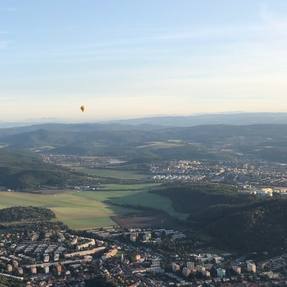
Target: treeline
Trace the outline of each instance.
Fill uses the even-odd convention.
[[[16,207],[12,207],[3,209],[0,210],[0,223],[18,222],[33,221],[47,221],[56,218],[55,213],[51,210],[46,208],[36,207],[25,207],[20,206]]]

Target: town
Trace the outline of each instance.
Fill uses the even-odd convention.
[[[276,193],[287,194],[287,180],[286,165],[260,161],[260,162],[209,161],[198,161],[180,160],[176,161],[154,163],[150,166],[150,170],[153,175],[152,177],[155,182],[166,183],[178,182],[181,183],[216,183],[231,184],[239,187],[239,191],[246,192],[254,194],[271,196]]]
[[[58,286],[84,286],[90,280],[101,278],[115,286],[231,286],[265,286],[287,286],[287,253],[273,258],[266,254],[249,254],[244,256],[223,252],[200,249],[183,253],[176,248],[166,248],[169,244],[180,247],[189,237],[182,231],[165,228],[135,228],[125,229],[118,227],[110,227],[80,232],[76,232],[66,229],[63,225],[42,223],[32,230],[29,226],[2,233],[0,239],[0,277],[15,282],[13,286]]]

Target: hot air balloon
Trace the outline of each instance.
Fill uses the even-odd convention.
[[[83,113],[85,110],[85,106],[83,104],[80,108],[80,109]]]

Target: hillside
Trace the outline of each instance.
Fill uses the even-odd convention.
[[[193,216],[203,213],[214,206],[221,205],[233,205],[246,204],[250,202],[253,198],[248,195],[243,195],[238,193],[236,188],[232,186],[226,185],[213,184],[191,185],[186,184],[180,185],[173,185],[165,186],[157,191],[156,192],[171,199],[173,203],[174,208],[179,211],[180,210]]]
[[[206,223],[206,231],[213,236],[220,247],[226,247],[244,251],[278,251],[287,247],[287,224],[286,220],[287,216],[287,199],[278,199],[276,200],[266,200],[261,202],[235,208],[226,209],[225,212],[219,211],[211,216],[203,218],[201,225]]]
[[[24,190],[28,191],[45,187],[56,187],[60,188],[70,184],[80,183],[86,179],[85,176],[51,164],[44,163],[37,154],[27,151],[0,149],[0,187],[5,189]]]
[[[39,152],[49,152],[63,154],[111,156],[134,162],[138,162],[158,160],[187,159],[218,159],[227,160],[246,159],[263,160],[287,163],[287,124],[271,124],[249,125],[207,125],[187,127],[162,127],[150,125],[99,124],[75,124],[71,125],[57,124],[44,125],[6,129],[0,129],[0,144],[12,148],[31,150]]]
[[[236,192],[233,187],[217,185],[185,185],[168,187],[156,192],[163,196],[166,196],[172,200],[174,208],[178,211],[188,213],[189,217],[186,223],[193,229],[200,233],[207,235],[213,239],[213,243],[217,247],[240,251],[269,251],[274,252],[287,247],[287,224],[286,220],[287,216],[287,200],[283,198],[271,199],[259,199],[253,198],[247,195],[243,195]]]

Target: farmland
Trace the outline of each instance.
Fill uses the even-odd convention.
[[[4,208],[14,206],[37,206],[49,208],[54,211],[58,219],[62,221],[70,227],[76,229],[85,229],[111,225],[115,224],[111,217],[119,215],[126,215],[130,213],[135,213],[139,211],[138,207],[156,208],[166,212],[173,216],[181,216],[181,214],[176,213],[172,207],[171,202],[168,198],[152,193],[147,192],[153,186],[149,184],[129,185],[104,185],[101,190],[95,192],[87,191],[77,192],[71,191],[67,191],[55,194],[45,194],[14,192],[0,192],[1,199],[0,204],[0,208]],[[131,208],[132,205],[136,208]],[[116,203],[116,205],[111,204]]]
[[[80,168],[75,169],[88,175],[99,177],[103,177],[119,179],[123,179],[140,180],[145,178],[146,176],[135,171],[131,170],[109,169],[108,168],[104,169],[100,169],[84,168],[80,167]]]

